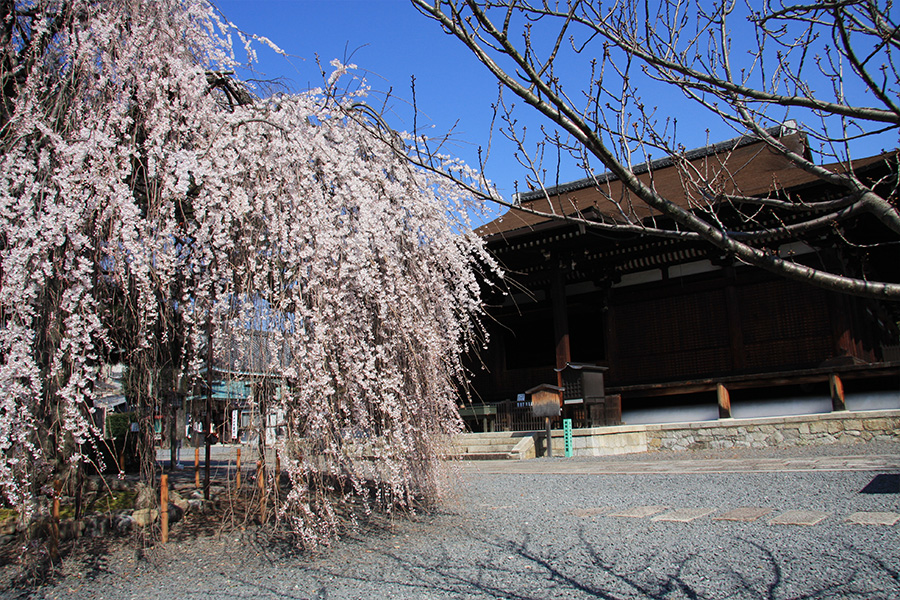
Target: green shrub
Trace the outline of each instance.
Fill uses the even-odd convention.
[[[115,438],[126,435],[130,429],[130,424],[135,421],[133,412],[127,413],[108,413],[106,420],[106,438]]]

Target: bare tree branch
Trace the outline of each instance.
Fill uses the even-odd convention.
[[[589,160],[599,160],[612,177],[629,191],[622,198],[603,196],[615,219],[585,219],[578,206],[562,205],[563,195],[536,180],[545,210],[535,210],[536,203],[505,203],[521,213],[608,228],[611,224],[649,235],[697,237],[740,260],[778,274],[841,292],[882,299],[900,299],[900,281],[870,281],[864,277],[806,266],[772,253],[766,242],[817,235],[870,214],[885,228],[881,242],[889,244],[900,236],[896,177],[871,182],[859,175],[849,149],[861,139],[889,136],[900,127],[900,111],[894,99],[900,86],[894,64],[896,28],[887,9],[873,0],[855,0],[777,6],[768,1],[760,12],[739,12],[736,3],[718,2],[710,6],[670,0],[655,7],[633,0],[601,6],[597,1],[574,1],[561,5],[523,0],[411,0],[419,10],[461,41],[504,87],[517,95],[572,138],[564,147],[594,177]],[[728,150],[723,149],[721,165],[712,176],[681,157],[683,149],[674,143],[675,120],[657,121],[657,108],[641,100],[641,88],[653,81],[671,86],[718,118],[751,135],[788,166],[840,191],[837,198],[813,199],[784,196],[779,188],[752,195],[722,188],[728,178]],[[685,199],[677,202],[657,191],[654,165],[639,177],[633,156],[647,155],[650,147],[664,150],[682,174]],[[736,61],[734,25],[743,19],[742,37],[748,29],[754,30],[760,46]],[[590,59],[589,81],[559,80],[560,66]],[[860,92],[843,78],[851,72],[882,106],[867,106],[851,101]],[[830,166],[817,161],[807,142],[811,138],[827,145],[838,163]],[[792,109],[821,122],[780,126]],[[557,134],[548,133],[541,143],[562,148]],[[897,157],[886,153],[883,164],[896,173]],[[832,85],[817,93],[811,83],[813,76]],[[870,73],[879,60],[882,77],[877,83]],[[540,61],[538,44],[550,48]],[[833,239],[851,249],[845,235]],[[841,42],[835,48],[827,43],[831,38]],[[576,107],[573,97],[587,100]],[[604,195],[599,180],[593,188]],[[728,220],[741,219],[740,229]],[[783,116],[769,114],[776,108]]]

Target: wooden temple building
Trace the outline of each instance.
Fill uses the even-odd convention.
[[[599,418],[577,404],[563,407],[564,417],[574,418],[577,426],[615,424],[615,401],[624,409],[718,402],[720,417],[730,417],[730,397],[817,392],[832,396],[836,410],[843,408],[843,387],[900,390],[900,358],[897,354],[900,305],[844,295],[785,278],[742,263],[711,245],[680,239],[655,237],[631,230],[598,230],[577,222],[545,218],[514,208],[477,230],[507,272],[508,293],[489,298],[490,341],[474,379],[475,404],[461,409],[472,430],[496,428],[532,429],[536,424],[501,418],[504,408],[523,407],[524,392],[542,384],[562,385],[562,373],[567,365],[602,366],[607,408]],[[685,156],[695,173],[720,180],[722,194],[819,200],[846,194],[796,167],[754,137],[743,137],[689,152]],[[877,219],[863,214],[836,227],[826,225],[798,236],[767,239],[765,248],[798,262],[853,276],[900,282],[900,250],[894,245],[878,243],[896,238]],[[608,174],[516,196],[518,206],[610,223],[620,222],[625,210],[634,221],[669,227],[661,215],[631,199],[617,178]],[[672,159],[661,159],[634,169],[645,182],[651,180],[662,196],[685,207],[693,206],[685,190],[684,172]],[[856,161],[853,166],[858,176],[874,181],[887,175],[896,187],[897,155],[893,153]],[[755,223],[790,223],[793,216],[762,208],[754,215]],[[712,207],[724,222],[743,227],[736,211],[725,203]],[[780,137],[784,143],[804,153],[805,139],[789,130]]]

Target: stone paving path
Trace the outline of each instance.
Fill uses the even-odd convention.
[[[900,470],[900,454],[881,454],[876,455],[818,456],[809,457],[714,459],[629,460],[603,459],[575,459],[557,458],[526,460],[500,460],[466,461],[462,469],[479,473],[512,474],[683,474],[688,473],[785,472],[834,471],[875,471]]]
[[[838,518],[842,523],[864,525],[895,526],[900,520],[900,513],[890,512],[855,512],[844,518],[827,512],[807,510],[788,510],[771,517],[772,509],[765,507],[741,507],[718,514],[720,509],[705,507],[674,507],[655,505],[635,506],[620,510],[609,507],[582,508],[571,511],[572,516],[587,518],[599,517],[618,518],[647,519],[654,521],[677,522],[688,523],[708,516],[714,521],[763,522],[770,525],[797,525],[814,526],[833,516]]]
[[[676,458],[672,456],[649,459],[632,456],[585,458],[548,458],[524,461],[506,460],[468,461],[460,466],[464,472],[483,474],[500,474],[541,475],[545,474],[590,475],[658,475],[756,473],[790,473],[867,471],[880,472],[900,470],[900,454],[850,454],[830,456],[786,456],[775,458],[746,457],[738,458]],[[771,507],[749,506],[727,509],[707,507],[639,505],[621,508],[610,506],[584,507],[570,511],[573,516],[589,519],[644,519],[654,522],[688,523],[700,521],[734,521],[775,526],[788,525],[809,527],[821,524],[857,526],[900,527],[900,513],[887,511],[858,511],[846,515],[812,510],[784,510],[776,513]],[[900,488],[900,476],[882,475],[891,478],[886,485]],[[900,493],[899,489],[881,490],[881,492]]]

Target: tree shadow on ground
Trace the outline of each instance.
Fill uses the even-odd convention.
[[[865,547],[829,545],[828,556],[819,560],[789,555],[776,537],[764,542],[737,534],[718,537],[715,544],[730,551],[721,555],[713,548],[695,548],[673,539],[656,548],[636,548],[578,525],[571,533],[572,546],[565,546],[528,532],[518,537],[482,533],[458,522],[456,514],[445,520],[431,514],[417,522],[400,520],[394,529],[381,523],[318,554],[299,551],[289,539],[279,540],[263,531],[227,532],[218,544],[203,546],[182,561],[224,600],[247,597],[322,600],[332,597],[382,597],[405,598],[433,597],[525,600],[550,597],[619,600],[645,598],[651,600],[712,600],[724,597],[753,600],[900,597],[900,575],[891,560]],[[91,580],[109,572],[101,539],[91,560],[84,563],[84,578]],[[165,560],[188,549],[171,544],[158,562],[151,558],[154,568],[166,568]],[[195,564],[211,548],[219,548],[211,563]]]
[[[58,583],[75,572],[82,581],[92,581],[108,572],[108,563],[111,553],[135,542],[134,537],[129,535],[110,534],[100,537],[86,537],[64,540],[59,543],[58,556],[52,558],[48,540],[43,537],[28,539],[21,538],[15,543],[4,546],[2,550],[2,565],[0,565],[0,589],[6,588],[13,597],[31,597],[31,591],[37,588]]]
[[[872,481],[863,488],[859,493],[866,494],[900,494],[900,474],[879,474],[872,479]]]
[[[578,536],[579,544],[560,557],[544,550],[531,539],[512,540],[486,536],[471,536],[471,554],[462,557],[447,547],[434,548],[425,555],[412,555],[408,552],[386,551],[382,554],[392,562],[391,568],[380,570],[309,567],[323,581],[330,581],[334,591],[360,585],[402,593],[411,598],[418,595],[526,600],[551,597],[620,600],[643,598],[650,600],[714,600],[725,597],[764,600],[873,597],[871,587],[866,585],[867,569],[850,566],[842,573],[831,573],[828,578],[788,581],[782,561],[775,551],[758,542],[735,537],[722,542],[736,544],[743,553],[752,556],[752,564],[739,568],[724,561],[707,567],[708,556],[688,555],[672,560],[671,556],[653,555],[623,565],[610,558],[580,530]],[[847,566],[865,561],[869,567],[884,571],[884,561],[847,546],[844,551]],[[580,564],[572,564],[573,554],[582,557]],[[327,595],[328,588],[322,587],[321,593]],[[900,586],[893,592],[900,594]],[[891,590],[880,590],[889,595]]]

